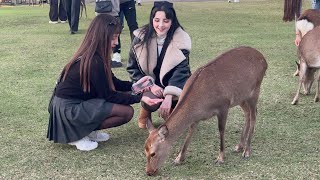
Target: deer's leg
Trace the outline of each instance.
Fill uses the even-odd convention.
[[[319,96],[320,92],[319,93],[320,89],[320,72],[318,69],[317,74],[317,79],[316,77],[317,83],[316,94],[314,100],[314,102],[319,102],[320,98]]]
[[[187,151],[187,149],[191,141],[191,138],[199,122],[196,122],[192,124],[189,128],[189,130],[186,138],[184,142],[183,146],[178,155],[174,161],[174,165],[179,165],[185,160],[185,156]]]
[[[85,0],[84,0],[84,4],[83,5],[85,13],[86,19],[87,17],[87,12],[86,7]]]
[[[250,125],[250,109],[247,103],[248,102],[244,102],[240,105],[243,110],[245,118],[245,122],[243,130],[241,135],[239,145],[238,143],[235,147],[235,152],[239,152],[243,150],[243,148],[245,145],[245,140],[248,134],[249,129]]]
[[[294,105],[296,105],[298,103],[299,95],[303,80],[304,80],[307,69],[307,67],[305,63],[301,63],[300,66],[299,78],[299,82],[298,89],[294,98],[291,104]]]
[[[80,6],[80,18],[82,18],[83,9],[83,5],[81,1]]]
[[[242,155],[243,158],[246,159],[251,155],[252,149],[251,142],[254,132],[256,122],[257,104],[258,99],[260,90],[258,89],[255,93],[255,95],[248,101],[249,113],[249,130],[247,133],[247,139],[246,146]]]
[[[226,123],[228,112],[228,108],[224,108],[224,109],[220,111],[217,115],[218,121],[218,126],[220,137],[220,150],[219,155],[215,163],[216,164],[222,164],[224,162],[225,158],[225,146],[224,135]]]

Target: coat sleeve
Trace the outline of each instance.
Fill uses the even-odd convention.
[[[113,103],[118,104],[128,105],[140,102],[142,96],[140,95],[131,95],[131,94],[114,91],[110,89],[110,86],[108,81],[106,75],[102,61],[97,60],[92,64],[91,77],[90,76],[91,84],[91,91],[94,91],[95,97],[104,99],[109,102]],[[112,78],[115,82],[114,83],[116,90],[119,89],[127,90],[127,89],[131,88],[132,83],[130,82],[124,82],[116,78],[115,78],[112,73]]]
[[[168,85],[165,87],[164,92],[164,96],[168,94],[173,95],[179,97],[186,82],[191,75],[190,67],[189,62],[189,51],[187,50],[182,50],[183,54],[185,55],[186,59],[176,66],[172,71],[172,75],[168,81]]]
[[[116,91],[131,91],[131,88],[133,83],[129,81],[125,81],[121,80],[114,76],[113,72],[112,74],[113,78],[112,76],[113,81]]]
[[[138,81],[140,79],[146,75],[141,71],[136,54],[134,50],[134,46],[140,42],[140,39],[136,38],[138,37],[135,37],[132,43],[131,48],[129,53],[129,57],[127,65],[127,72],[129,73],[130,79],[134,82]]]

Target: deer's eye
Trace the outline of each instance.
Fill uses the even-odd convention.
[[[150,156],[153,157],[155,156],[155,153],[151,153]]]

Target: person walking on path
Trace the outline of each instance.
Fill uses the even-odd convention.
[[[312,2],[311,1],[312,5],[312,9],[316,9],[320,10],[320,0],[311,0]]]
[[[59,22],[59,18],[61,23],[65,23],[67,20],[67,15],[63,2],[63,0],[50,0],[50,4],[49,17],[50,21],[48,22],[52,24],[56,24]]]
[[[109,6],[100,6],[102,7],[106,7],[108,8],[97,8],[99,2],[96,1],[96,5],[95,12],[96,16],[97,16],[101,14],[108,14],[116,18],[120,21],[119,17],[120,11],[120,0],[110,0],[111,4],[111,8],[109,8]],[[111,67],[114,68],[122,67],[121,56],[121,47],[120,40],[119,38],[119,42],[113,49],[113,53],[111,61]],[[106,3],[108,2],[104,2],[102,3]]]
[[[132,42],[134,35],[133,37],[133,33],[137,28],[138,30],[138,25],[136,16],[136,12],[135,1],[133,0],[120,0],[120,15],[121,13],[123,14],[122,19],[120,19],[122,26],[124,23],[124,18],[126,19],[128,27],[129,27],[130,34],[131,40]]]
[[[129,28],[131,40],[130,43],[133,39],[133,31],[137,29],[138,29],[138,25],[136,16],[136,12],[135,1],[133,0],[120,0],[120,21],[123,27],[124,25],[124,17],[126,20]],[[121,63],[121,43],[120,36],[119,37],[119,44],[115,49],[112,60],[114,62],[119,62]],[[121,68],[122,64],[121,64],[121,66],[119,65]]]
[[[64,2],[65,7],[68,19],[68,21],[70,29],[70,34],[76,34],[78,31],[79,24],[80,8],[80,0],[63,0]]]

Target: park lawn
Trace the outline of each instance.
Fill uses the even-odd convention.
[[[290,105],[296,91],[298,79],[291,76],[295,70],[296,48],[293,43],[294,37],[294,22],[286,23],[282,22],[283,8],[283,1],[275,0],[241,0],[241,3],[213,2],[178,2],[174,4],[180,22],[192,38],[192,49],[190,57],[190,65],[193,72],[198,68],[227,50],[241,45],[255,47],[264,55],[269,65],[262,86],[258,109],[256,131],[252,142],[253,153],[249,160],[242,160],[241,154],[233,153],[233,148],[239,140],[244,121],[242,111],[237,107],[230,110],[226,130],[226,162],[218,167],[213,163],[219,151],[219,137],[217,127],[217,121],[215,117],[200,123],[188,151],[186,162],[180,166],[170,164],[175,157],[184,138],[183,135],[174,146],[166,162],[155,179],[320,179],[320,146],[319,142],[320,132],[320,103],[313,103],[314,87],[310,96],[301,96],[298,106]],[[49,142],[46,138],[48,118],[47,106],[55,81],[63,67],[78,47],[90,22],[94,18],[93,4],[87,4],[88,18],[80,18],[80,34],[70,35],[67,24],[49,24],[48,15],[49,7],[28,6],[0,7],[0,123],[0,150],[0,179],[151,179],[145,173],[144,142],[148,135],[147,131],[138,128],[136,120],[139,110],[139,104],[134,105],[135,113],[133,120],[125,125],[104,131],[111,135],[111,140],[99,144],[98,149],[88,152],[80,152],[73,146]],[[137,13],[139,26],[146,25],[152,4],[147,2],[137,8]],[[129,33],[126,25],[121,38],[123,63],[127,60],[129,45]],[[113,70],[117,77],[128,81],[128,75],[124,67]],[[155,124],[159,125],[164,122],[154,113]],[[304,2],[303,7],[310,7],[309,2]]]

